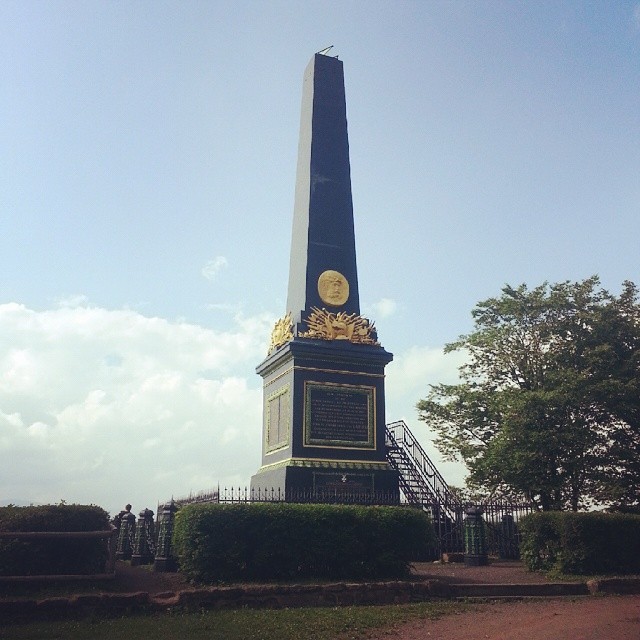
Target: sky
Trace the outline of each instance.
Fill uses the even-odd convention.
[[[640,1],[344,1],[63,1],[4,0],[0,5],[0,503],[95,503],[114,514],[130,501],[135,512],[172,498],[226,486],[246,486],[260,465],[262,381],[254,370],[265,356],[273,323],[285,313],[303,70],[314,53],[330,45],[344,63],[361,312],[376,324],[381,344],[395,356],[386,370],[386,421],[405,420],[450,484],[462,484],[464,467],[440,460],[429,426],[419,421],[415,406],[432,384],[455,381],[463,354],[443,355],[444,345],[473,330],[471,311],[477,302],[499,294],[503,286],[581,280],[597,273],[608,290],[618,294],[623,280],[640,281]]]

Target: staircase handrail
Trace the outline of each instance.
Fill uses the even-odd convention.
[[[399,446],[391,432],[387,432],[387,458],[392,467],[399,473],[399,481],[400,487],[410,504],[417,505],[422,505],[432,497],[432,492],[427,486],[424,479],[403,448]]]
[[[452,511],[459,511],[463,505],[459,498],[453,493],[444,479],[422,447],[403,420],[399,420],[386,425],[387,444],[400,450],[409,461],[413,472],[418,474],[423,485],[435,500],[442,505],[450,505]]]

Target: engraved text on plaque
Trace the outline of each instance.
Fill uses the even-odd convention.
[[[341,446],[370,449],[375,448],[375,387],[317,383],[307,381],[305,385],[305,408],[304,412],[305,422],[305,446]]]

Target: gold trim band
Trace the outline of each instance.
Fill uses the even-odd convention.
[[[351,460],[336,460],[309,458],[288,458],[288,459],[261,466],[260,471],[273,469],[285,466],[313,468],[334,468],[357,469],[383,470],[387,470],[391,469],[390,465],[386,462],[355,461]]]

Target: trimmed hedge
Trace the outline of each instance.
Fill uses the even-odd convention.
[[[406,577],[409,572],[409,563],[426,553],[428,546],[434,544],[433,528],[429,519],[422,511],[397,507],[376,507],[270,503],[228,505],[210,504],[191,505],[181,508],[176,515],[173,543],[182,570],[187,576],[200,582],[289,580],[298,578],[331,579],[373,579]]]
[[[103,571],[108,554],[106,539],[38,539],[28,540],[22,539],[0,538],[0,575],[62,575],[99,573]],[[99,507],[95,506],[61,504],[32,507],[0,506],[0,531],[27,532],[44,532],[49,531],[68,532],[109,530],[109,514]]]
[[[590,513],[558,512],[540,512],[527,515],[519,523],[521,535],[521,557],[529,570],[551,570],[563,573],[588,575],[597,574],[623,574],[640,573],[640,516],[636,515],[594,512]]]

